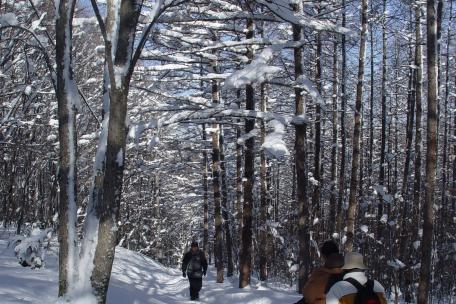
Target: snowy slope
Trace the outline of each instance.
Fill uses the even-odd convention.
[[[108,304],[140,304],[151,303],[155,304],[172,303],[195,303],[189,300],[188,283],[179,270],[170,269],[140,254],[121,248],[117,248],[108,295]],[[13,254],[11,249],[6,248],[7,241],[1,238],[0,243],[0,304],[23,303],[52,303],[56,301],[58,276],[57,252],[55,248],[47,251],[45,268],[34,270],[20,266]],[[258,286],[241,290],[237,288],[237,279],[220,284],[215,283],[215,270],[210,266],[208,275],[204,280],[199,303],[236,304],[246,303],[253,304],[283,304],[295,302],[300,298],[294,291]]]

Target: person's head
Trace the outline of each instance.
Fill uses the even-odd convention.
[[[342,254],[338,253],[331,253],[325,260],[324,267],[330,269],[340,269],[343,267],[344,263],[344,257]]]
[[[354,272],[361,272],[368,269],[364,264],[362,254],[361,254],[357,252],[350,252],[345,255],[344,260],[344,264],[342,268],[343,269],[345,273]]]
[[[331,254],[335,254],[339,253],[339,249],[337,244],[336,242],[332,240],[328,240],[323,243],[320,248],[320,252],[323,257],[323,258],[327,259]]]
[[[194,254],[195,253],[199,250],[198,243],[197,241],[193,241],[191,244],[191,250]]]

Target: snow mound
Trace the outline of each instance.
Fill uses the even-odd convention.
[[[41,267],[43,264],[44,258],[44,254],[43,247],[45,242],[50,240],[52,236],[52,229],[50,228],[43,230],[36,228],[31,231],[31,232],[29,237],[16,237],[9,243],[15,245],[14,252],[20,264],[25,267],[30,265],[32,268]]]

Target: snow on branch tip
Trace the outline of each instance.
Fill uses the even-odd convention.
[[[235,72],[226,78],[224,85],[224,89],[238,88],[242,87],[246,85],[251,85],[257,83],[262,83],[271,79],[274,75],[282,70],[281,68],[273,66],[269,66],[268,62],[272,60],[275,53],[279,52],[285,45],[274,45],[266,48],[254,58],[252,62],[243,69]]]

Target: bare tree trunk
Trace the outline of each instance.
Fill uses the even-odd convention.
[[[452,194],[452,208],[453,216],[455,216],[456,214],[456,192],[455,194],[456,188],[456,157],[454,157],[452,163]],[[453,137],[456,138],[456,113],[453,113]],[[456,145],[453,145],[453,155],[456,155]],[[456,108],[456,99],[454,99],[453,109],[454,108]]]
[[[117,240],[119,214],[123,183],[124,164],[127,129],[125,122],[127,111],[128,96],[133,64],[132,58],[136,29],[141,7],[133,1],[122,1],[118,11],[118,39],[115,45],[106,40],[105,53],[108,58],[109,79],[111,84],[109,91],[109,124],[107,130],[106,156],[105,163],[105,175],[110,177],[103,179],[103,188],[101,202],[95,207],[96,213],[99,218],[98,235],[93,263],[94,267],[91,279],[92,286],[98,303],[105,303],[108,289]],[[125,69],[126,73],[115,78],[114,67],[121,67]],[[108,3],[108,10],[115,11],[115,3]]]
[[[346,252],[350,252],[353,250],[354,240],[354,234],[357,206],[356,195],[358,184],[358,174],[360,158],[360,139],[361,135],[360,131],[361,123],[361,112],[363,88],[364,74],[365,49],[366,45],[367,17],[367,0],[361,0],[361,36],[359,56],[358,79],[356,93],[355,114],[354,121],[353,142],[352,163],[350,188],[349,204],[347,218],[347,240],[345,246]]]
[[[118,35],[114,30],[116,16],[117,12],[113,9],[108,9],[104,26],[107,33],[111,33],[110,40],[111,53],[109,58],[105,49],[105,56],[103,82],[103,88],[102,121],[101,128],[95,160],[92,185],[90,191],[84,226],[84,235],[81,246],[80,252],[81,268],[86,269],[86,273],[79,277],[79,281],[85,285],[85,288],[90,288],[92,284],[91,279],[94,265],[95,255],[95,251],[92,247],[97,243],[100,215],[97,206],[102,205],[103,195],[103,188],[106,171],[106,158],[107,142],[110,114],[110,93],[111,83],[110,70],[113,65],[112,60],[115,56],[115,50],[111,47],[117,43]],[[109,42],[105,41],[105,48]],[[112,3],[108,4],[112,7]]]
[[[243,220],[242,233],[242,244],[240,260],[240,274],[239,287],[244,288],[250,284],[250,280],[252,268],[252,256],[253,252],[252,235],[252,222],[253,198],[254,175],[255,155],[254,150],[255,144],[254,137],[251,137],[245,141],[245,148],[244,157],[245,161],[244,170],[244,185],[243,183],[244,195],[243,212],[242,216]],[[253,85],[246,85],[246,110],[255,110],[255,99]],[[254,23],[250,18],[247,22],[247,28],[246,39],[251,39],[254,35]],[[254,130],[255,126],[255,119],[247,118],[245,122],[245,132],[247,134]],[[253,56],[253,51],[251,47],[248,47],[247,56],[251,62]]]
[[[415,8],[415,64],[416,68],[413,86],[415,89],[415,142],[414,148],[415,158],[413,197],[411,214],[413,223],[419,223],[419,216],[421,192],[421,120],[422,112],[421,108],[422,88],[422,57],[421,34],[421,7],[418,3]],[[413,246],[405,246],[406,248],[410,248],[406,253],[404,249],[403,254],[407,256],[405,260],[407,267],[405,270],[405,293],[404,298],[406,303],[411,303],[413,300],[413,293],[411,285],[413,281],[413,270],[410,265],[414,264],[413,255]],[[418,225],[412,225],[408,237],[412,242],[418,238]]]
[[[242,186],[242,145],[238,141],[241,136],[241,128],[237,125],[236,128],[236,218],[238,227],[236,231],[237,237],[236,247],[240,245],[242,241],[241,237],[242,233],[242,200],[243,193]],[[240,90],[237,91],[238,105],[239,110],[241,107],[240,94]],[[239,253],[238,249],[236,253],[237,261],[236,261],[239,266]],[[240,120],[239,119],[237,124],[240,124]]]
[[[264,148],[261,152],[260,161],[260,212],[258,228],[259,226],[259,253],[260,281],[266,281],[268,277],[268,264],[267,266],[268,258],[267,254],[268,244],[268,229],[267,225],[268,215],[268,196],[267,169],[267,162]],[[265,91],[265,85],[261,83],[260,111],[265,112],[267,111],[267,97]],[[264,143],[266,135],[266,128],[264,120],[261,121],[261,143]]]
[[[381,135],[380,158],[379,185],[382,187],[385,187],[385,175],[386,135],[386,117],[387,113],[386,100],[386,93],[387,69],[386,65],[387,55],[387,50],[386,29],[385,20],[383,20],[382,25],[382,77],[381,92],[382,96],[381,101]],[[384,198],[380,197],[378,207],[378,220],[377,239],[383,239],[383,226],[380,220],[384,213],[383,205],[383,199]],[[386,11],[386,0],[383,0],[383,14],[385,17]]]
[[[276,196],[275,215],[274,221],[278,222],[279,218],[279,209],[281,196],[280,195],[281,186],[280,179],[280,164],[278,164],[277,167],[276,186],[277,193]]]
[[[374,72],[374,36],[373,38],[374,32],[374,28],[372,20],[370,26],[370,91],[369,104],[370,104],[369,111],[369,153],[368,164],[369,188],[372,184],[373,180],[373,160],[374,148],[373,150],[374,142]],[[371,8],[371,11],[373,11],[373,0],[370,4]]]
[[[330,214],[329,218],[330,234],[336,232],[336,225],[337,203],[337,194],[336,190],[337,180],[337,157],[338,135],[338,129],[337,125],[338,115],[338,104],[337,106],[339,92],[338,91],[339,80],[338,75],[338,42],[336,41],[334,42],[333,57],[333,88],[332,121],[332,137],[331,160],[331,183],[330,206]]]
[[[160,198],[161,187],[160,184],[160,173],[156,172],[153,177],[153,185],[154,183],[153,192],[153,204],[154,208],[153,213],[153,218],[157,219],[158,220],[158,224],[156,229],[158,236],[160,236],[162,228],[162,224],[160,220],[161,219]],[[158,242],[157,246],[156,251],[159,255],[160,259],[164,258],[163,257],[163,254],[164,244]],[[206,182],[206,186],[207,188],[207,184]]]
[[[408,191],[409,187],[408,187],[410,171],[410,165],[412,154],[413,133],[415,110],[415,86],[414,79],[416,78],[414,69],[410,68],[409,75],[409,90],[407,98],[407,113],[406,136],[406,146],[402,184],[401,190],[402,200],[398,203],[400,215],[397,233],[398,239],[399,237],[398,249],[396,253],[399,259],[404,260],[407,243],[408,223],[407,219],[409,214],[408,206],[409,202]],[[412,57],[412,53],[410,53],[410,58]]]
[[[442,197],[441,200],[441,205],[440,211],[441,215],[440,226],[441,224],[440,231],[441,235],[440,236],[444,238],[445,229],[448,222],[446,219],[449,209],[448,210],[447,188],[448,186],[447,181],[449,180],[448,155],[448,137],[449,129],[448,131],[449,117],[448,112],[449,86],[449,77],[450,51],[451,33],[452,19],[453,17],[452,12],[453,2],[450,1],[450,5],[449,10],[450,12],[449,23],[447,31],[446,53],[445,72],[445,94],[443,100],[444,100],[443,133],[443,143],[442,154],[441,175],[442,173],[441,192]],[[445,252],[443,249],[438,253],[441,255]],[[445,258],[441,256],[441,261]]]
[[[94,269],[91,279],[95,294],[99,303],[105,303],[108,289],[117,240],[117,224],[119,216],[122,188],[124,164],[126,136],[127,131],[125,124],[125,120],[127,109],[127,102],[128,90],[124,87],[119,89],[112,89],[110,96],[111,103],[110,116],[110,121],[108,132],[106,159],[106,176],[111,178],[103,178],[103,194],[102,203],[96,207],[98,216],[100,215],[99,221],[98,240],[95,253],[94,262]]]
[[[214,131],[212,133],[212,179],[214,199],[215,236],[214,249],[215,266],[217,270],[217,283],[223,283],[224,279],[223,249],[223,225],[221,209],[222,197],[220,183],[221,176],[220,155],[220,140],[221,132],[219,124],[214,124],[213,127]],[[216,104],[220,103],[220,95],[218,81],[216,80],[212,80],[212,102]],[[216,63],[214,60],[211,64],[212,71],[216,73]]]
[[[232,242],[231,231],[231,221],[230,212],[229,208],[228,203],[227,182],[225,162],[224,143],[224,132],[223,127],[224,126],[220,125],[220,138],[219,136],[220,144],[220,154],[221,172],[221,176],[222,202],[222,213],[223,217],[226,247],[227,273],[227,277],[231,277],[234,271],[233,258]]]
[[[320,201],[322,180],[321,179],[321,120],[324,118],[321,114],[321,106],[317,102],[315,113],[315,138],[314,161],[314,170],[313,175],[314,179],[318,182],[318,184],[314,184],[312,198],[312,207],[315,213],[312,215],[318,218],[322,217],[321,216],[320,211]],[[316,61],[316,77],[315,75],[316,88],[321,95],[321,86],[322,68],[321,64],[322,50],[321,33],[317,33],[317,38]],[[320,12],[320,6],[317,11]]]
[[[343,34],[341,44],[342,51],[341,92],[341,114],[340,118],[341,138],[340,161],[339,184],[339,191],[337,207],[337,215],[336,230],[339,235],[342,231],[343,213],[342,208],[342,204],[345,197],[345,178],[346,156],[346,128],[345,128],[346,96],[346,38]],[[342,27],[346,27],[346,0],[342,0]]]
[[[58,3],[55,22],[56,30],[56,60],[57,68],[56,72],[57,84],[56,96],[58,104],[59,136],[60,149],[59,160],[59,186],[60,190],[59,201],[59,219],[58,238],[60,247],[59,254],[59,297],[64,296],[73,286],[72,285],[76,277],[75,268],[76,270],[76,196],[77,192],[76,173],[76,105],[75,103],[78,97],[73,78],[72,61],[72,23],[75,7],[75,1],[71,0],[63,0]]]
[[[298,210],[298,224],[299,246],[299,260],[300,266],[298,280],[298,291],[301,292],[309,274],[309,267],[310,251],[309,247],[310,237],[308,229],[309,209],[309,203],[307,199],[307,186],[306,163],[306,141],[307,125],[304,117],[300,121],[295,124],[295,156],[296,178],[296,186]],[[303,61],[302,47],[294,48],[295,80],[298,80],[303,73]],[[304,106],[304,101],[301,88],[295,86],[295,116],[304,116],[305,114]],[[293,25],[293,41],[300,41],[302,34],[301,26]],[[302,9],[301,4],[294,4],[294,11],[300,12]]]
[[[364,179],[363,181],[364,161],[364,139],[363,135],[364,125],[364,107],[362,103],[361,102],[360,117],[360,140],[359,147],[360,145],[359,152],[360,150],[359,159],[359,166],[358,175],[359,173],[357,190],[358,192],[358,200],[362,201],[364,192],[363,189],[363,185]]]
[[[418,223],[420,218],[419,214],[421,198],[421,167],[422,159],[421,161],[422,138],[421,132],[422,124],[422,97],[423,69],[422,48],[421,25],[421,5],[417,4],[415,10],[416,25],[415,32],[415,40],[416,38],[415,46],[416,50],[415,55],[415,64],[417,68],[415,96],[416,109],[415,126],[415,164],[414,185],[413,212],[414,222]],[[413,234],[414,238],[418,236],[418,225],[414,225],[415,229]]]
[[[203,197],[203,249],[207,254],[208,250],[209,235],[208,228],[208,185],[208,157],[206,147],[207,137],[205,124],[202,125],[203,153],[203,188],[204,190]]]
[[[428,103],[427,126],[426,172],[425,197],[423,208],[423,233],[421,245],[421,263],[419,284],[418,291],[418,304],[424,304],[428,303],[431,273],[432,274],[431,259],[434,219],[434,214],[433,209],[436,178],[437,148],[438,144],[437,129],[437,110],[438,94],[437,37],[437,28],[435,2],[434,0],[427,0],[427,63],[428,85]]]

